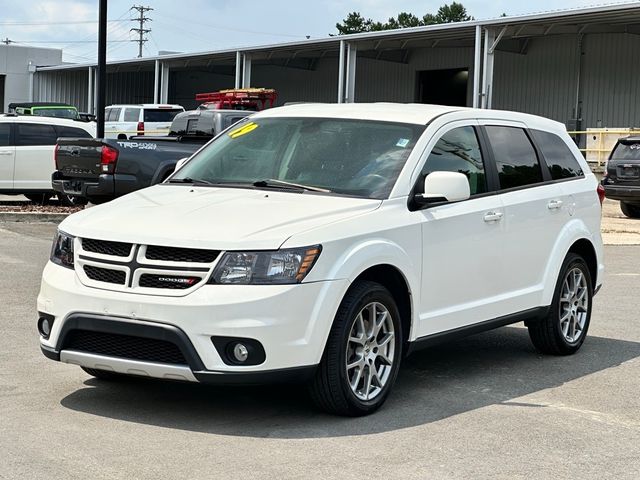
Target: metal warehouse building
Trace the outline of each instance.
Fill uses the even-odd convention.
[[[171,102],[195,108],[195,93],[247,86],[275,88],[279,94],[278,102],[370,102],[379,101],[435,103],[515,110],[542,115],[565,123],[570,131],[604,127],[623,128],[640,127],[640,2],[627,3],[514,17],[323,38],[316,40],[189,54],[180,54],[113,62],[108,65],[107,103]],[[88,111],[94,110],[95,64],[69,64],[36,68],[33,99],[43,101],[66,101]]]

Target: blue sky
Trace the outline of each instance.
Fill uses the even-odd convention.
[[[252,0],[146,0],[109,0],[109,38],[108,59],[131,58],[137,56],[137,45],[131,41],[135,36],[129,30],[136,26],[130,19],[136,14],[129,9],[134,4],[154,7],[148,15],[152,20],[146,27],[153,29],[143,51],[144,56],[156,55],[159,50],[190,52],[301,40],[307,36],[318,38],[335,32],[335,23],[341,21],[350,11],[359,11],[363,16],[383,21],[404,10],[420,16],[428,12],[435,13],[440,5],[451,2],[447,0],[428,1],[350,0],[299,1],[285,0],[271,0],[265,3]],[[33,45],[63,48],[65,62],[91,62],[96,58],[97,18],[97,0],[28,0],[20,2],[0,0],[0,38]],[[530,0],[526,2],[502,0],[462,0],[469,13],[478,19],[493,18],[504,12],[511,15],[554,10],[558,8],[575,8],[604,3],[597,0]]]

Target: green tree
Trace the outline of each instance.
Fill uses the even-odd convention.
[[[364,32],[396,29],[446,23],[467,21],[473,19],[467,12],[466,8],[460,3],[452,2],[453,3],[441,6],[435,14],[426,13],[421,19],[412,13],[402,12],[395,17],[389,18],[387,22],[383,23],[370,19],[366,19],[358,12],[352,12],[341,23],[337,23],[336,26],[339,35],[343,35]]]

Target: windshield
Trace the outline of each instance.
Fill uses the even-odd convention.
[[[78,119],[79,117],[77,110],[73,108],[66,108],[63,107],[59,108],[33,108],[32,110],[34,115],[48,117],[62,118],[71,119]]]
[[[247,119],[216,139],[201,151],[173,176],[171,180],[184,180],[197,179],[215,184],[230,183],[263,186],[266,180],[273,180],[268,185],[274,185],[278,182],[313,187],[339,194],[378,199],[387,198],[418,138],[424,130],[424,126],[386,122],[342,119],[296,118],[269,118],[265,119]]]

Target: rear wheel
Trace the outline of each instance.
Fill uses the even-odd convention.
[[[121,379],[123,375],[115,372],[89,368],[85,367],[81,367],[83,371],[92,376],[99,379],[104,380],[116,380]]]
[[[399,312],[392,296],[386,288],[379,284],[367,281],[355,283],[345,296],[336,315],[320,365],[309,387],[310,394],[316,404],[322,409],[331,413],[348,416],[360,416],[372,413],[384,403],[396,378],[402,355],[402,332]]]
[[[591,317],[593,290],[590,273],[587,265],[582,257],[573,253],[569,253],[563,263],[548,315],[540,321],[528,324],[530,337],[535,347],[542,353],[557,355],[569,355],[578,351],[586,337]]]
[[[624,202],[620,202],[620,206],[622,211],[624,215],[630,218],[640,218],[640,205],[635,205]]]

